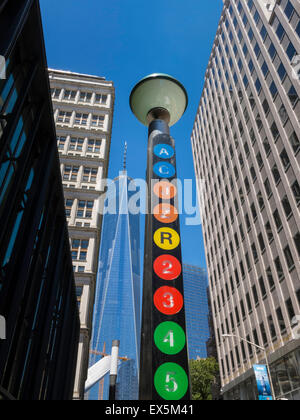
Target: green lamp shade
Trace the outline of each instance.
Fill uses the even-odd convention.
[[[182,116],[187,108],[188,98],[185,88],[177,80],[170,76],[165,74],[152,74],[141,80],[133,89],[130,96],[130,106],[133,113],[142,124],[148,126],[147,116],[150,111],[155,108],[164,108],[170,113],[170,126],[174,125]]]

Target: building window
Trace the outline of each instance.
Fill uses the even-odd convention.
[[[270,267],[268,267],[266,271],[266,273],[269,285],[270,290],[272,291],[272,290],[275,286],[274,280],[273,278],[272,271]]]
[[[244,303],[242,300],[240,302],[241,312],[243,319],[246,317],[246,313]]]
[[[64,169],[63,178],[64,181],[77,181],[78,172],[79,170],[79,166],[73,166],[65,165]]]
[[[263,321],[260,325],[260,329],[263,341],[263,344],[267,344],[268,341],[266,332],[265,327]]]
[[[294,86],[292,86],[289,91],[288,94],[288,96],[293,107],[295,106],[298,101],[298,95],[296,90]]]
[[[82,151],[83,149],[84,139],[82,138],[77,138],[71,137],[69,145],[69,151]]]
[[[300,187],[297,181],[295,181],[292,185],[291,187],[295,198],[295,200],[297,204],[298,205],[300,201]]]
[[[253,300],[254,298],[255,305],[258,305],[259,303],[259,299],[256,287],[254,284],[252,287]]]
[[[300,147],[300,141],[296,133],[294,132],[293,132],[289,139],[291,145],[295,154],[297,153]]]
[[[258,330],[254,329],[253,332],[254,343],[259,346],[259,341],[257,331]],[[258,349],[257,351],[259,352],[260,350]]]
[[[253,165],[250,169],[250,171],[252,178],[253,182],[255,182],[256,178],[256,173],[254,168]]]
[[[78,308],[80,307],[81,300],[83,292],[83,286],[76,286],[76,296],[77,300]],[[79,270],[79,266],[78,269],[79,273],[80,272]]]
[[[83,179],[81,179],[85,182],[96,183],[97,178],[98,170],[99,169],[95,168],[84,167],[83,175]]]
[[[290,271],[291,270],[294,268],[294,262],[292,254],[288,245],[284,250],[284,253],[287,265]]]
[[[77,93],[77,91],[65,90],[63,99],[66,100],[71,101],[75,101]]]
[[[92,93],[88,92],[80,92],[80,94],[79,101],[83,103],[91,103],[92,97]]]
[[[277,71],[280,78],[282,82],[283,82],[287,74],[286,70],[283,64],[281,62],[280,66],[279,66]]]
[[[104,116],[102,115],[93,115],[92,118],[92,126],[96,127],[100,127],[103,128],[104,126]]]
[[[265,77],[268,75],[269,71],[268,67],[266,63],[267,62],[264,62],[261,68],[263,73]]]
[[[277,95],[278,91],[278,90],[274,82],[272,82],[269,89],[270,89],[270,92],[273,98],[274,100]]]
[[[286,52],[290,60],[291,62],[292,60],[297,53],[297,52],[293,44],[292,43],[291,41],[286,49]]]
[[[258,194],[257,193],[257,198],[260,210],[262,211],[264,207],[264,201],[263,196],[260,190]]]
[[[285,196],[282,201],[282,204],[287,218],[291,215],[292,211],[289,201],[287,197],[288,196]]]
[[[245,186],[247,194],[248,192],[249,194],[250,189],[250,185],[247,175],[244,181]]]
[[[103,94],[96,94],[95,103],[100,104],[106,104],[107,102],[107,100],[108,96]]]
[[[259,283],[262,296],[263,299],[266,295],[267,294],[264,282],[263,277],[260,277],[259,279]]]
[[[259,245],[260,245],[261,252],[264,252],[265,248],[265,245],[262,234],[260,233],[258,236]]]
[[[277,308],[276,313],[280,329],[281,333],[284,333],[286,331],[286,327],[282,312],[281,308],[279,308],[281,307]]]
[[[276,209],[273,214],[274,220],[278,231],[282,226],[282,223],[278,210]]]
[[[66,215],[68,217],[70,217],[73,204],[74,200],[72,199],[66,199],[65,203]]]
[[[246,294],[246,298],[248,310],[249,313],[253,312],[252,311],[252,306],[250,297],[249,293]]]
[[[279,136],[279,131],[275,122],[271,125],[270,130],[271,128],[271,132],[275,141],[276,141]]]
[[[263,142],[264,149],[267,156],[268,156],[271,150],[270,144],[269,143],[268,138],[265,138]]]
[[[76,217],[81,218],[91,218],[94,204],[94,201],[85,201],[79,200],[78,203],[77,212]]]
[[[274,178],[275,183],[277,184],[279,183],[281,179],[279,170],[278,169],[276,164],[275,164],[272,169],[272,171]]]
[[[289,20],[290,20],[292,15],[294,11],[294,8],[290,1],[288,1],[285,9],[284,12],[288,19]]]
[[[82,113],[76,113],[75,120],[75,124],[78,125],[86,126],[87,124],[88,118],[88,114]]]
[[[58,136],[57,139],[58,150],[64,150],[65,145],[66,141],[66,137],[62,136]]]
[[[254,202],[251,206],[251,210],[254,221],[256,220],[257,216],[256,208],[255,207]]]
[[[251,246],[253,256],[255,263],[258,259],[258,257],[257,250],[254,242]]]
[[[285,31],[281,23],[280,22],[277,28],[276,33],[276,34],[280,42],[281,42],[282,39],[285,33]]]
[[[63,111],[59,111],[58,117],[57,118],[57,122],[60,123],[69,124],[72,116],[72,112]]]
[[[258,152],[258,154],[256,156],[257,162],[260,169],[263,167],[263,160],[260,152]]]
[[[294,237],[294,242],[300,259],[300,233],[298,232]]]
[[[295,312],[293,306],[291,298],[289,298],[285,303],[287,311],[289,316],[289,320],[292,321],[292,320],[295,316]]]
[[[59,88],[54,88],[56,89],[51,89],[51,93],[52,99],[59,99],[61,91],[61,89]]]
[[[270,56],[272,60],[274,59],[277,53],[276,54],[276,50],[275,47],[273,43],[271,43],[271,44],[268,51]]]
[[[270,242],[272,241],[274,237],[273,235],[271,226],[269,222],[268,221],[265,225],[265,229],[267,234],[268,240]]]
[[[250,358],[252,358],[253,354],[253,346],[249,343],[248,343],[248,350]],[[248,340],[246,341],[251,342],[250,335],[247,335],[246,339]]]
[[[274,261],[274,262],[276,269],[279,280],[283,280],[281,279],[285,276],[284,275],[283,269],[281,264],[280,259],[278,256]]]
[[[284,148],[280,155],[283,165],[285,170],[287,170],[290,165],[290,161],[286,151]]]
[[[87,252],[89,244],[89,240],[87,240],[73,239],[71,243],[71,248],[72,258],[73,260],[86,261],[87,259]]]
[[[88,152],[96,153],[100,153],[101,141],[102,140],[88,139]]]
[[[272,340],[276,339],[277,337],[276,331],[272,315],[271,315],[269,316],[268,317],[268,322],[271,336]]]
[[[272,191],[270,183],[268,178],[267,178],[264,183],[265,188],[268,199],[272,194]]]

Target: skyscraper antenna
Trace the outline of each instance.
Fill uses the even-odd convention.
[[[124,153],[123,169],[125,171],[126,171],[127,163],[127,142],[125,142]]]

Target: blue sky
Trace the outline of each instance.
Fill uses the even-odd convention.
[[[142,0],[84,0],[40,0],[48,63],[48,67],[102,76],[114,82],[116,94],[109,173],[110,178],[117,176],[122,165],[124,141],[128,142],[128,174],[133,178],[144,178],[146,170],[147,136],[147,128],[137,121],[129,109],[129,97],[132,87],[143,77],[152,73],[167,73],[178,79],[186,88],[189,98],[189,105],[185,114],[179,122],[171,128],[171,134],[176,141],[178,177],[182,179],[193,179],[195,186],[195,179],[190,138],[204,82],[204,76],[223,5],[222,0],[153,0],[149,2]],[[186,226],[182,217],[181,226],[183,262],[206,267],[201,227]],[[140,227],[144,230],[144,218]]]

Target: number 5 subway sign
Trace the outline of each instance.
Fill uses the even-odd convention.
[[[163,130],[160,124],[164,125],[163,121],[154,121],[149,129],[148,166],[149,206],[146,224],[143,305],[142,339],[141,346],[140,399],[186,400],[190,399],[190,395],[184,303],[180,229],[179,221],[178,200],[176,182],[176,167],[175,144],[167,130]]]

